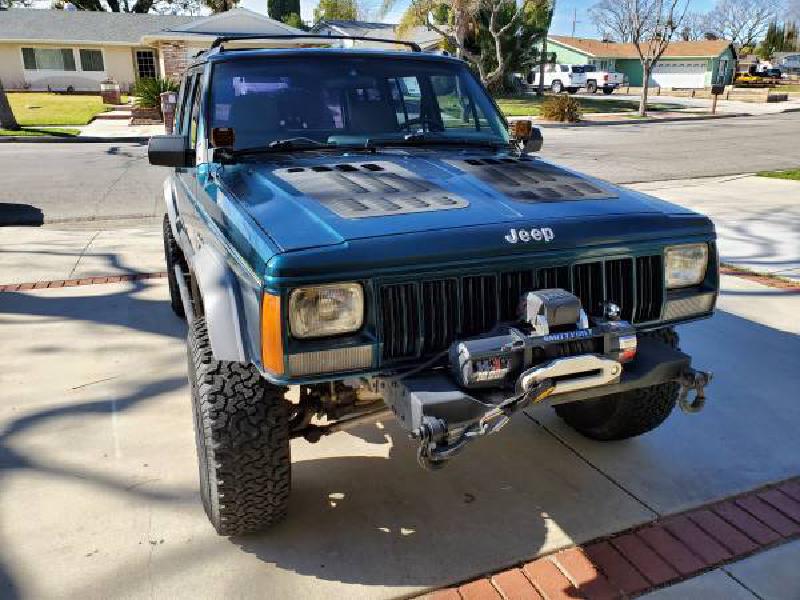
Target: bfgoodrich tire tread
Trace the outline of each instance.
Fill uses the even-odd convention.
[[[247,533],[267,528],[285,518],[291,487],[291,465],[289,439],[289,404],[285,397],[286,388],[275,386],[265,381],[254,367],[238,363],[215,360],[210,347],[205,321],[200,317],[190,328],[188,349],[202,498],[208,517],[220,535],[233,535]]]
[[[654,429],[663,423],[671,413],[676,403],[679,390],[678,383],[667,383],[598,398],[594,400],[564,404],[555,406],[556,412],[567,424],[586,437],[597,440],[607,441],[627,439],[641,435]],[[671,327],[641,334],[641,337],[657,338],[674,348],[678,348],[679,340],[678,335]]]

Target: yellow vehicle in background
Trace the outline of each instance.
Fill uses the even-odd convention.
[[[768,71],[759,71],[754,63],[742,64],[738,67],[734,82],[734,85],[738,87],[771,87],[777,84],[780,80],[780,76],[775,76]]]

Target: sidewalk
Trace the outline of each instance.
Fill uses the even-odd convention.
[[[719,238],[718,243],[722,262],[754,271],[768,273],[800,281],[800,182],[747,175],[631,184],[627,187],[677,203],[707,215],[714,221]]]
[[[139,125],[135,126],[129,125],[127,120],[108,120],[96,119],[87,125],[80,128],[81,130],[80,137],[106,137],[110,138],[123,137],[150,137],[154,135],[161,135],[165,134],[164,124],[150,125]]]

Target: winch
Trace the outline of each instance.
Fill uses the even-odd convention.
[[[681,386],[679,405],[686,411],[700,410],[704,400],[704,386],[710,382],[710,374],[692,369],[690,356],[654,337],[638,337],[634,326],[620,318],[621,308],[607,301],[602,307],[602,317],[588,317],[578,297],[562,289],[545,289],[526,293],[520,299],[517,322],[501,324],[484,336],[455,341],[448,349],[448,368],[440,368],[439,357],[409,372],[375,378],[368,384],[374,393],[380,394],[414,439],[419,440],[418,461],[425,468],[438,468],[475,438],[499,431],[515,413],[546,398],[552,404],[587,400],[674,381]],[[696,393],[695,402],[689,402],[686,394],[692,390]]]

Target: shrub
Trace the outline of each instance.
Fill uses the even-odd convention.
[[[578,99],[566,94],[558,94],[545,99],[541,107],[541,117],[547,120],[566,122],[576,122],[580,120],[581,116],[581,106]]]
[[[167,91],[178,92],[178,84],[170,79],[148,78],[144,78],[136,81],[133,87],[133,94],[138,97],[137,106],[144,108],[160,108],[160,94]]]

